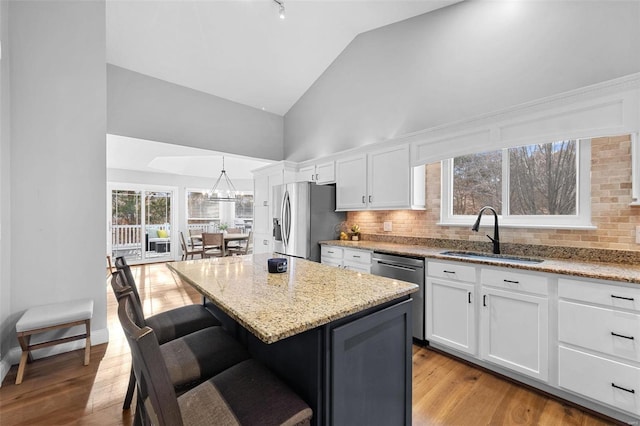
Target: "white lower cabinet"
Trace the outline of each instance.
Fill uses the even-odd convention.
[[[468,354],[475,355],[477,351],[476,336],[475,281],[475,268],[467,266],[428,261],[427,272],[425,305],[426,321],[426,337],[428,341],[438,343]]]
[[[612,360],[605,356],[592,354],[560,345],[559,350],[559,386],[570,391],[586,396],[598,401],[635,414],[640,414],[640,367]]]
[[[549,343],[548,308],[548,281],[545,277],[500,269],[481,269],[482,299],[480,330],[481,339],[480,354],[483,359],[545,382],[548,380],[548,347]]]
[[[633,422],[640,420],[640,285],[562,276],[514,268],[492,267],[463,262],[429,261],[427,265],[425,307],[427,339],[433,346],[473,362],[610,416]]]
[[[544,381],[548,380],[548,302],[547,298],[487,287],[483,287],[482,292],[481,325],[481,358],[534,378]]]
[[[558,374],[558,383],[561,388],[636,415],[640,415],[640,290],[634,287],[594,281],[563,279],[558,279]]]
[[[371,269],[372,255],[372,251],[366,250],[356,249],[336,246],[322,245],[321,250],[321,263],[333,266],[365,273],[370,273]]]

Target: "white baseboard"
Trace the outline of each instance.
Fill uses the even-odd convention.
[[[32,352],[33,359],[37,359],[85,348],[84,340],[77,340],[70,342],[61,344],[37,350]],[[18,365],[22,351],[18,345],[9,349],[9,351],[4,355],[0,361],[0,387],[12,365]],[[103,328],[105,329],[91,331],[91,342],[92,346],[107,343],[109,339],[109,333],[108,328]]]

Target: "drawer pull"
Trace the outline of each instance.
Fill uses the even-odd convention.
[[[519,281],[510,280],[505,279],[503,280],[505,283],[518,284],[519,284]]]
[[[612,382],[611,385],[612,387],[631,393],[635,393],[635,390],[633,389],[629,389],[619,386]]]
[[[443,273],[448,274],[455,274],[455,271],[443,270]]]
[[[625,339],[634,340],[634,336],[629,336],[618,334],[614,332],[611,332],[611,335],[617,337],[623,338]]]
[[[328,250],[327,249],[327,253],[332,254],[334,254],[334,251]]]
[[[353,258],[359,258],[362,256],[358,255],[352,255]]]
[[[471,298],[471,292],[468,292],[468,303],[470,304],[472,303]]]
[[[485,307],[487,306],[486,301],[486,297],[488,296],[484,295],[483,296],[483,306]]]
[[[630,301],[634,301],[634,298],[618,296],[612,294],[611,297],[612,298],[626,300]]]

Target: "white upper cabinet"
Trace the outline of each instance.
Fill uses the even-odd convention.
[[[361,210],[367,208],[367,155],[359,156],[336,160],[336,210]]]
[[[291,163],[281,162],[254,171],[254,222],[253,226],[254,238],[254,253],[263,253],[273,251],[273,241],[272,234],[273,228],[272,221],[273,187],[285,183],[289,183],[295,181],[295,168]]]
[[[374,151],[369,153],[336,160],[336,210],[400,209],[424,208],[424,167],[421,173],[415,173],[415,169],[410,164],[410,153],[408,144]]]
[[[300,168],[297,174],[297,181],[305,181],[314,182],[318,184],[326,184],[335,183],[335,164],[332,160],[328,162],[326,162],[305,166]]]

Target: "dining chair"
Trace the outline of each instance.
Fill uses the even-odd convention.
[[[224,233],[202,233],[202,240],[204,253],[203,254],[203,258],[212,257],[225,257]]]
[[[202,246],[202,239],[201,235],[207,230],[204,228],[189,228],[189,242],[191,247],[195,247]]]
[[[202,246],[189,247],[186,243],[183,232],[180,230],[180,236],[182,251],[182,255],[181,260],[186,260],[190,255],[193,260],[194,255],[198,255],[203,256],[203,250]]]
[[[240,243],[237,241],[228,241],[225,246],[225,250],[229,248],[236,248],[240,246]],[[232,228],[228,228],[227,230],[227,234],[241,234],[243,229],[236,227]]]
[[[189,389],[234,365],[249,358],[249,354],[243,346],[233,338],[220,325],[203,328],[158,345],[169,371],[169,375],[172,386],[176,391],[181,392]],[[131,287],[126,284],[123,271],[115,271],[111,281],[112,289],[119,303],[122,298],[131,299],[129,303],[129,314],[132,320],[140,327],[149,327],[142,313],[142,308],[137,301]],[[132,369],[129,385],[135,389],[135,374]],[[130,399],[133,395],[133,389],[131,395],[127,394]]]
[[[139,310],[140,324],[142,326],[147,325],[154,329],[160,344],[162,344],[205,328],[215,326],[220,326],[221,322],[216,318],[214,314],[203,305],[199,304],[194,304],[183,306],[166,311],[147,317],[145,317],[142,309],[142,305],[137,286],[130,267],[127,263],[125,257],[117,257],[115,261],[116,271],[113,273],[120,271],[118,280],[122,282],[122,292],[126,287],[130,288]],[[128,388],[123,405],[123,409],[128,409],[131,403],[135,386],[135,379],[132,371]],[[112,286],[119,281],[112,280]]]
[[[135,321],[135,314],[132,304],[135,297],[122,297],[118,304],[118,316],[131,351],[133,368],[138,384],[138,406],[136,423],[175,426],[185,425],[194,426],[214,424],[229,425],[309,425],[313,414],[311,408],[285,384],[260,363],[252,359],[242,361],[178,396],[171,382],[170,371],[153,329],[139,326]]]
[[[242,243],[236,248],[230,246],[228,250],[231,255],[245,255],[251,253],[250,248],[252,244],[252,232],[249,232],[247,239],[240,242],[238,243]]]

